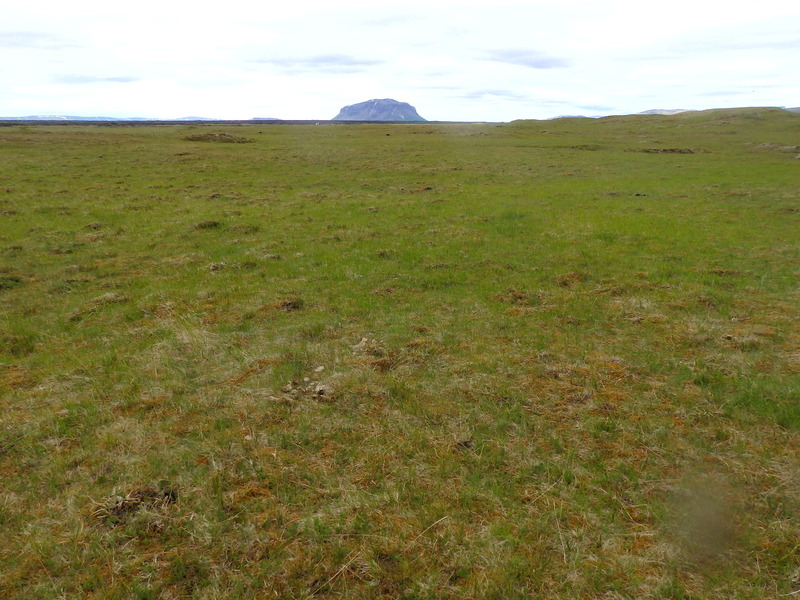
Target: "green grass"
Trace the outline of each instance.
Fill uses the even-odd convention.
[[[800,590],[798,432],[800,428],[800,193],[797,184],[800,117],[775,108],[647,116],[485,124],[167,126],[153,127],[0,127],[0,596],[4,598],[765,598]]]

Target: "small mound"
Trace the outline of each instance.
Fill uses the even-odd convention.
[[[226,133],[204,133],[202,134],[191,135],[183,138],[186,141],[210,142],[233,143],[250,143],[255,141],[255,139],[231,135]]]

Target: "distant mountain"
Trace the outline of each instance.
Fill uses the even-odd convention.
[[[33,116],[11,117],[0,117],[0,121],[83,121],[106,122],[114,122],[119,121],[126,122],[149,121],[158,121],[164,119],[155,119],[140,117],[121,118],[119,117],[93,116],[51,115],[31,115]],[[202,117],[189,116],[175,119],[169,119],[169,121],[209,121],[213,119]]]
[[[390,99],[375,99],[343,107],[334,120],[343,121],[423,122],[427,122],[410,104]],[[189,116],[171,119],[139,117],[78,116],[70,115],[30,115],[28,116],[0,116],[0,122],[83,122],[114,122],[127,123],[150,122],[224,122],[229,120],[194,116]],[[652,109],[635,114],[642,115],[673,115],[698,111],[690,109]],[[252,122],[283,121],[282,119],[267,117],[254,117],[248,120]],[[552,119],[579,118],[598,118],[581,115],[560,115]],[[778,107],[793,113],[800,113],[800,107]],[[248,119],[236,122],[247,123]],[[305,121],[290,121],[300,123]]]
[[[423,122],[427,121],[419,115],[414,107],[409,104],[391,99],[375,99],[343,107],[333,120],[350,121]]]
[[[650,109],[636,114],[645,115],[673,115],[690,111],[683,109]]]
[[[691,109],[653,109],[638,113],[636,114],[643,115],[674,115],[687,112],[699,112]],[[800,107],[791,108],[783,107],[778,107],[790,112],[800,113]],[[712,110],[721,110],[719,109],[709,109]]]
[[[0,120],[11,121],[102,121],[129,120],[127,119],[118,119],[110,117],[93,117],[77,116],[55,115],[30,115],[32,116],[10,117],[0,117]]]

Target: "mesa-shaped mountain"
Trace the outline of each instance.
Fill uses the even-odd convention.
[[[348,121],[356,121],[425,122],[426,120],[419,115],[414,107],[407,103],[389,99],[373,99],[367,101],[343,107],[333,120]]]

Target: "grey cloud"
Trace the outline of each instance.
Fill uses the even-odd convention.
[[[254,62],[266,64],[270,64],[290,70],[308,70],[342,72],[353,72],[361,70],[367,67],[383,64],[383,61],[358,58],[353,56],[338,54],[329,54],[307,57],[299,57],[281,58],[261,59]]]
[[[0,31],[0,47],[31,48],[50,49],[67,48],[75,45],[58,36],[46,33],[26,31]]]
[[[551,56],[536,51],[516,49],[495,50],[489,53],[488,60],[536,69],[543,69],[564,68],[569,66],[569,62],[565,59]]]
[[[100,76],[91,76],[70,74],[66,74],[55,77],[56,83],[69,84],[80,84],[103,83],[126,83],[138,81],[138,78],[121,76],[104,77]]]

